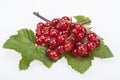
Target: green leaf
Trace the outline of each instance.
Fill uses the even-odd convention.
[[[86,23],[86,24],[84,25],[90,25],[90,23],[91,23],[90,19],[87,17],[80,15],[76,16],[73,17],[77,20],[77,23],[81,23],[81,24]],[[90,21],[90,22],[89,22],[87,21]],[[88,22],[87,24],[86,22],[87,22]]]
[[[20,70],[24,70],[28,68],[30,64],[33,60],[38,60],[40,61],[48,67],[52,67],[51,66],[54,62],[48,59],[45,54],[46,47],[44,46],[35,46],[35,39],[34,32],[30,31],[32,30],[24,29],[20,29],[22,30],[19,30],[17,35],[14,35],[12,36],[4,43],[3,48],[11,49],[16,51],[20,53],[22,57],[21,61],[20,59],[19,68]]]
[[[65,53],[65,58],[66,58],[69,65],[75,70],[81,73],[82,74],[87,71],[87,69],[91,66],[91,62],[93,59],[93,55],[91,54],[88,58],[84,58],[80,57],[74,58],[70,56],[70,52],[66,52],[68,53]]]
[[[113,55],[111,51],[107,45],[106,46],[102,40],[101,46],[100,46],[93,51],[92,54],[94,54],[95,57],[102,58],[108,58],[113,57]]]

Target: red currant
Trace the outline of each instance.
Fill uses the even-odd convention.
[[[61,20],[70,21],[70,18],[66,16],[63,16],[61,19]]]
[[[54,18],[52,21],[52,25],[55,26],[59,23],[59,19],[58,18]]]
[[[51,38],[50,42],[49,43],[50,46],[55,47],[58,45],[56,38]]]
[[[89,51],[93,51],[95,49],[96,45],[94,42],[88,42],[87,45],[87,50]]]
[[[69,29],[74,29],[76,27],[76,23],[70,23],[69,27],[71,28]]]
[[[91,32],[87,34],[87,37],[88,41],[95,41],[97,37],[97,35],[93,32]]]
[[[45,27],[44,23],[40,22],[37,24],[37,28],[39,28],[41,30]]]
[[[58,30],[54,29],[50,29],[50,37],[57,37],[59,33]]]
[[[57,52],[53,50],[51,51],[50,51],[49,55],[48,55],[50,59],[51,60],[55,61],[59,59],[59,56]]]
[[[77,49],[73,49],[71,53],[71,56],[74,57],[78,57],[79,55],[77,51]]]
[[[64,49],[65,51],[69,51],[73,49],[74,45],[74,43],[70,42],[69,42],[64,45]]]

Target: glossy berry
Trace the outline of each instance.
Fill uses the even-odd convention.
[[[70,23],[69,26],[71,30],[75,28],[76,27],[76,23]]]
[[[65,42],[64,49],[65,51],[69,51],[73,49],[74,45],[74,43],[70,42],[66,43]]]
[[[61,20],[70,21],[70,18],[66,16],[63,16],[61,19]]]
[[[83,43],[81,42],[77,42],[76,45],[77,48],[79,46]]]
[[[44,43],[47,47],[48,46],[50,42],[51,38],[50,37],[46,37]]]
[[[37,28],[39,28],[41,30],[45,27],[44,23],[40,22],[37,24]]]
[[[59,23],[59,19],[58,18],[54,18],[52,21],[52,25],[55,26]]]
[[[76,28],[75,28],[72,30],[72,34],[76,36],[77,34],[78,36],[79,30]]]
[[[53,50],[51,51],[50,51],[49,55],[48,55],[50,59],[51,60],[55,61],[59,59],[59,56],[57,52]]]
[[[60,44],[65,42],[65,38],[66,39],[64,35],[58,35],[57,40]]]
[[[55,47],[56,47],[58,43],[56,39],[57,38],[51,38],[50,42],[49,43],[50,46]]]
[[[46,37],[47,37],[51,34],[50,33],[49,29],[45,30],[41,33]]]
[[[101,42],[100,39],[97,38],[94,42],[95,42],[97,48],[98,47],[99,47]]]
[[[79,32],[82,32],[82,28],[83,28],[81,24],[78,24],[75,26],[78,31],[79,29]]]
[[[87,45],[87,50],[89,51],[93,51],[95,49],[96,45],[94,42],[88,42]]]
[[[45,39],[42,35],[41,37],[36,39],[36,44],[38,45],[42,45],[44,43]]]
[[[67,30],[68,26],[68,23],[66,21],[62,21],[59,23],[60,27],[59,30],[62,31],[63,31]]]
[[[86,54],[87,50],[87,46],[83,44],[81,44],[81,45],[77,47],[78,53],[80,56],[84,56]]]
[[[64,47],[63,45],[58,45],[60,46],[57,46],[56,50],[59,54],[63,54],[65,52]]]
[[[50,37],[57,37],[59,34],[58,30],[54,29],[50,29]]]
[[[49,54],[52,50],[53,49],[47,48],[46,51],[46,55],[49,56]]]
[[[91,32],[87,34],[87,37],[88,41],[95,41],[97,37],[97,35],[93,32]]]
[[[46,22],[45,25],[45,27],[49,27],[53,25],[52,24],[51,22]]]
[[[79,33],[77,36],[77,40],[80,41],[82,41],[84,37],[84,34],[83,33]]]
[[[78,57],[79,55],[77,49],[73,49],[71,52],[71,56],[74,57]]]

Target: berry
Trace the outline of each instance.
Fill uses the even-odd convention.
[[[70,29],[74,29],[76,27],[76,23],[70,23],[69,25]]]
[[[70,42],[69,42],[64,45],[64,49],[65,51],[69,51],[73,49],[74,45],[74,43]]]
[[[60,27],[59,25],[59,30],[63,31],[67,30],[68,26],[68,23],[66,21],[62,21],[59,23]]]
[[[77,42],[76,45],[77,48],[79,46],[83,43],[81,42]]]
[[[45,40],[45,39],[42,35],[41,37],[36,39],[36,44],[39,45],[43,44]]]
[[[37,28],[39,28],[41,30],[45,27],[44,23],[40,22],[37,24]]]
[[[83,44],[81,44],[81,45],[77,47],[78,53],[80,56],[85,56],[87,51],[87,46]]]
[[[95,41],[97,37],[97,35],[93,32],[91,32],[87,34],[87,37],[88,41]]]
[[[83,28],[81,24],[78,24],[75,26],[78,31],[79,29],[79,32],[82,32],[82,28]]]
[[[77,49],[73,49],[75,50],[72,50],[71,55],[73,57],[78,57],[79,55],[77,51]]]
[[[50,59],[51,60],[55,61],[59,59],[59,56],[57,52],[53,50],[51,51],[50,51],[49,55],[48,55]]]
[[[45,30],[42,32],[45,37],[48,37],[50,34],[50,32],[48,28],[47,30]]]
[[[64,51],[64,46],[63,45],[59,45],[56,50],[58,50],[56,51],[60,54],[63,54],[65,50]]]
[[[49,54],[52,50],[49,48],[47,48],[46,51],[46,55],[49,56]]]
[[[61,20],[70,21],[70,18],[66,16],[63,16],[61,19]]]
[[[101,42],[100,39],[97,38],[94,42],[95,42],[97,48],[98,47],[99,47]]]
[[[87,50],[89,51],[93,51],[95,49],[96,45],[94,42],[88,42],[87,45]]]
[[[46,22],[45,25],[45,27],[49,27],[53,25],[52,24],[51,22]]]
[[[65,39],[65,36],[64,35],[60,35],[57,37],[57,41],[60,43],[64,43]]]
[[[59,23],[59,19],[58,18],[54,18],[52,21],[52,25],[55,26]]]
[[[50,37],[46,37],[45,41],[44,42],[45,45],[48,46],[51,39]]]
[[[59,33],[58,30],[54,29],[50,29],[50,37],[57,37]]]
[[[52,47],[56,47],[57,46],[57,42],[56,38],[51,38],[51,39],[49,43],[50,46]]]
[[[77,40],[80,41],[82,41],[83,37],[84,39],[84,34],[83,33],[79,33],[77,36]]]
[[[76,34],[77,36],[79,32],[77,28],[75,28],[72,30],[72,34],[76,36]]]

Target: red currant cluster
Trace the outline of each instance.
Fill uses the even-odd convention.
[[[59,19],[60,18],[55,18],[50,22],[43,23],[41,22],[37,24],[36,35],[36,45],[44,45],[48,47],[46,51],[46,55],[52,60],[58,60],[61,54],[62,54],[66,51],[70,51],[71,52],[71,56],[73,57],[77,57],[79,56],[84,57],[88,57],[89,53],[95,49],[95,48],[100,46],[100,40],[94,32],[88,31],[87,30],[83,25],[72,22],[71,21],[69,17],[65,16],[63,17]]]

